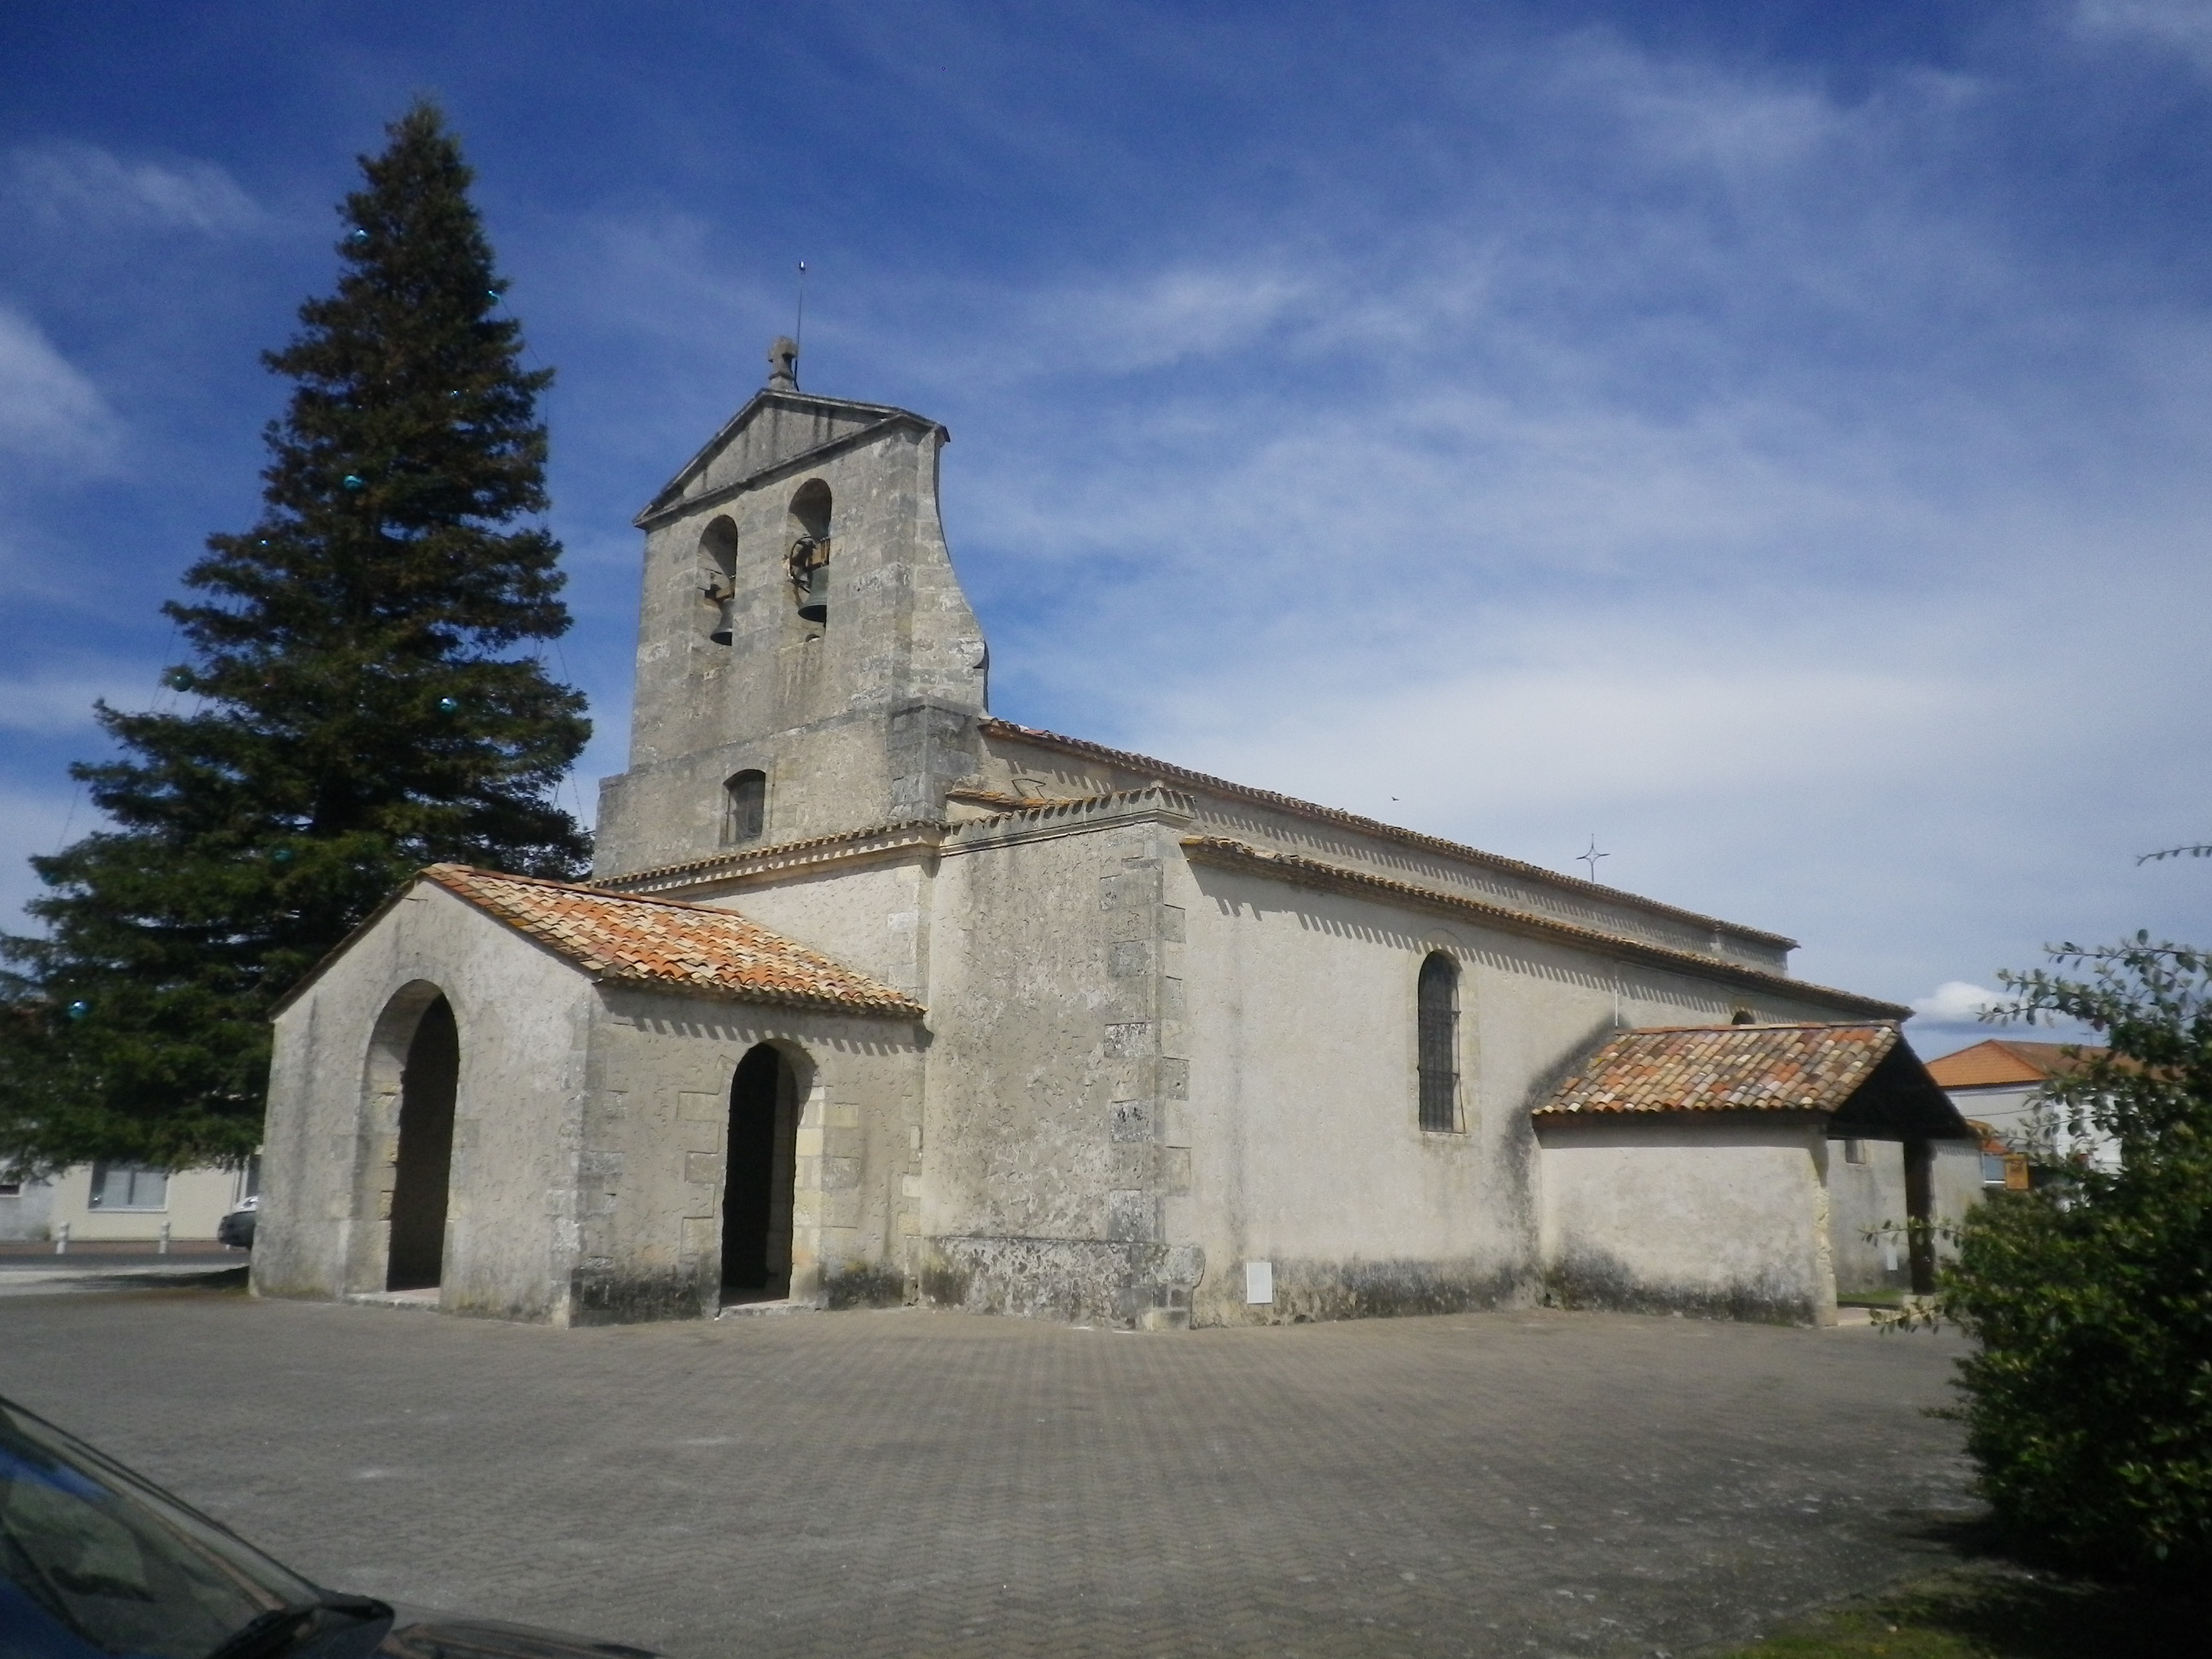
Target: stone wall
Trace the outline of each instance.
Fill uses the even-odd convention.
[[[793,1216],[793,1294],[824,1302],[903,1297],[915,1279],[921,1089],[920,1050],[911,1023],[606,987],[434,885],[417,884],[283,1012],[278,1023],[253,1283],[264,1296],[334,1297],[384,1290],[404,1054],[422,1011],[442,994],[455,1012],[461,1055],[440,1305],[449,1311],[563,1323],[696,1316],[714,1310],[720,1285],[720,1214],[732,1073],[750,1048],[770,1042],[792,1062],[800,1089]]]
[[[262,1295],[326,1296],[383,1290],[398,1126],[402,1064],[421,1012],[441,994],[453,1008],[460,1054],[441,1304],[454,1310],[523,1319],[565,1319],[574,1244],[574,1220],[588,1041],[597,1000],[582,974],[431,884],[416,883],[281,1013],[276,1027],[252,1279]]]
[[[577,1322],[617,1322],[712,1313],[719,1303],[723,1195],[732,1074],[749,1050],[763,1042],[780,1048],[798,1079],[799,1109],[793,1203],[792,1298],[824,1304],[906,1300],[914,1285],[921,1115],[921,1054],[909,1023],[738,1002],[655,995],[610,987],[594,1035],[582,1162],[586,1183],[574,1279]]]
[[[1190,1291],[1204,1269],[1188,1232],[1190,1144],[1184,1125],[1192,1042],[1184,1006],[1182,872],[1177,842],[1188,823],[1187,804],[1158,791],[1122,799],[981,822],[948,836],[937,883],[929,993],[931,1029],[923,1220],[928,1254],[922,1285],[933,1301],[970,1309],[1042,1314],[1086,1322],[1168,1325],[1188,1322]]]
[[[629,769],[602,784],[596,860],[602,878],[711,856],[721,849],[722,781],[741,769],[759,769],[769,776],[765,844],[942,814],[945,787],[976,769],[975,724],[985,704],[986,653],[980,629],[956,578],[939,522],[936,486],[943,430],[915,416],[895,416],[848,434],[842,446],[771,463],[647,515]],[[796,532],[792,507],[801,489],[824,485],[831,494],[829,616],[820,624],[800,618],[787,561]],[[724,612],[701,597],[716,544],[732,550],[734,592]],[[710,638],[720,616],[730,626],[727,644]]]

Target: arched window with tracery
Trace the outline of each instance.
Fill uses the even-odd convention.
[[[757,769],[745,769],[734,775],[724,785],[725,803],[721,841],[724,845],[740,845],[761,840],[765,830],[766,773]]]
[[[1457,1005],[1458,967],[1450,955],[1440,951],[1429,953],[1420,967],[1417,994],[1418,1060],[1419,1087],[1419,1126],[1424,1131],[1450,1132],[1458,1127]]]

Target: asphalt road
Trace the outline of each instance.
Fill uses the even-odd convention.
[[[1251,1330],[1128,1334],[919,1311],[816,1314],[571,1332],[388,1309],[253,1302],[241,1294],[173,1290],[14,1298],[0,1305],[0,1391],[98,1442],[323,1583],[434,1606],[552,1624],[686,1656],[1676,1654],[1752,1635],[1793,1611],[1927,1568],[1971,1507],[1954,1426],[1923,1413],[1945,1400],[1955,1339],[1534,1311]]]

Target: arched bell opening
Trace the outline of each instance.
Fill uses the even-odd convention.
[[[831,550],[832,495],[825,482],[816,477],[803,483],[793,495],[787,514],[788,548],[787,565],[800,621],[826,631],[829,596],[829,564]]]
[[[399,1080],[399,1106],[385,1285],[388,1291],[433,1288],[442,1282],[459,1055],[457,1025],[449,1001],[439,994],[422,1010],[407,1048]]]
[[[774,1044],[762,1043],[749,1050],[735,1070],[731,1090],[722,1221],[721,1285],[724,1301],[775,1300],[789,1294],[792,1267],[797,1132],[800,1098],[799,1079],[791,1060]]]
[[[734,522],[726,515],[714,520],[702,534],[699,550],[698,584],[708,638],[714,643],[728,646],[733,640],[738,544],[738,533]]]

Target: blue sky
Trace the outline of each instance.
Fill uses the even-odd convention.
[[[2212,865],[2134,863],[2146,848],[2212,837],[2205,633],[2212,589],[2212,4],[2124,0],[2051,3],[1036,4],[476,4],[19,5],[0,24],[0,908],[33,890],[24,858],[93,826],[64,768],[100,751],[90,700],[144,706],[176,648],[157,609],[207,533],[249,523],[276,383],[258,364],[334,275],[332,206],[412,94],[443,102],[479,172],[478,196],[538,361],[555,365],[553,483],[578,625],[551,660],[591,695],[599,730],[577,788],[623,765],[638,540],[629,516],[760,380],[767,339],[790,326],[794,262],[811,266],[804,383],[944,420],[947,532],[994,645],[995,711],[1570,869],[1595,833],[1603,880],[1801,937],[1800,974],[1929,1006],[1913,1035],[1928,1054],[1974,1039],[1962,988],[2038,962],[2045,941],[2152,931],[2212,940]]]

